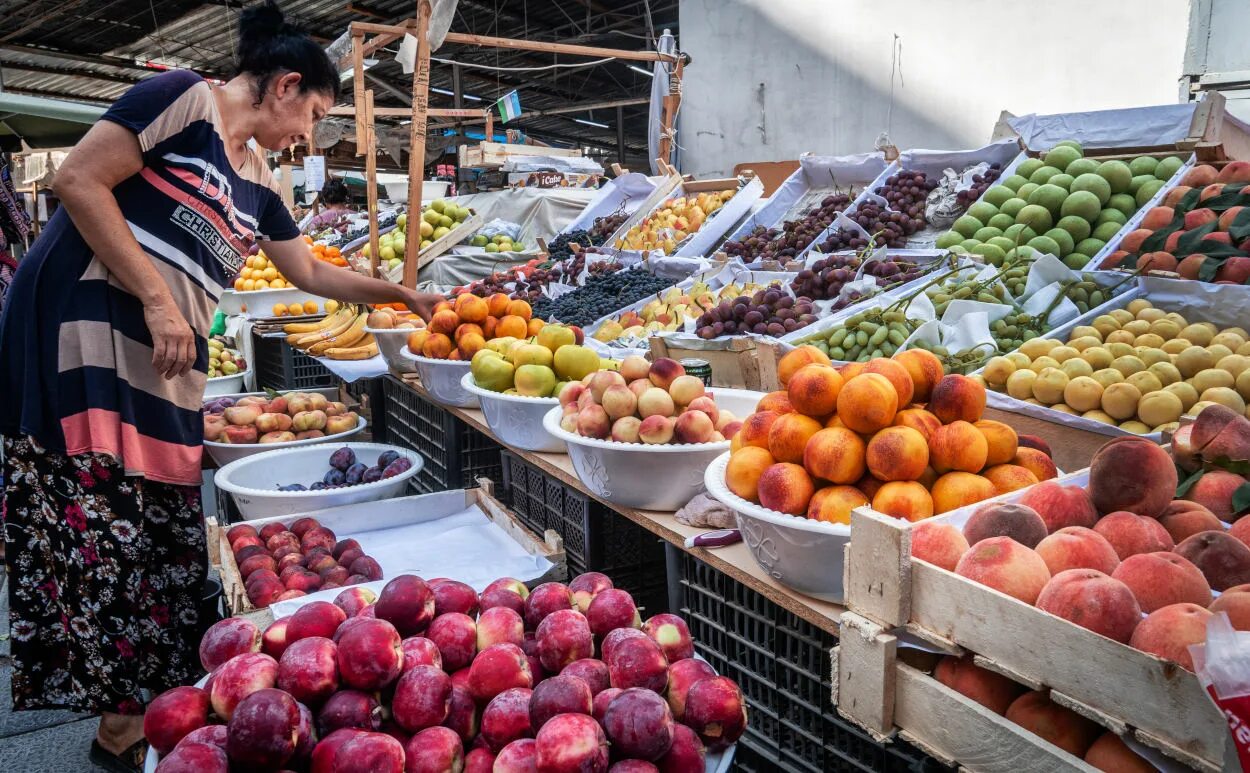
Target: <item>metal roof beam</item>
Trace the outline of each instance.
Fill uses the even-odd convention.
[[[142,78],[85,70],[76,70],[0,60],[0,69],[88,79],[132,85],[139,82]]]

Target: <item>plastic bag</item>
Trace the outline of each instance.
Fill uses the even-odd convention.
[[[1199,680],[1228,722],[1231,735],[1243,770],[1250,770],[1250,632],[1234,631],[1226,613],[1220,612],[1209,617],[1206,626],[1207,637],[1205,644],[1191,645],[1189,649]]]
[[[514,242],[519,242],[522,230],[522,226],[514,222],[496,218],[487,223],[478,230],[475,235],[481,235],[491,239],[498,235],[502,234],[507,236]]]

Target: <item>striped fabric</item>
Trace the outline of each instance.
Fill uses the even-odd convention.
[[[209,84],[191,72],[175,71],[146,80],[130,90],[102,116],[136,133],[143,156],[145,168],[113,189],[128,227],[157,270],[196,335],[196,367],[183,377],[167,381],[151,368],[152,344],[139,300],[125,290],[89,248],[63,208],[59,209],[18,269],[0,323],[0,435],[29,435],[45,449],[71,454],[104,453],[120,459],[128,473],[164,483],[194,485],[200,482],[202,423],[199,412],[207,377],[207,338],[218,299],[255,239],[289,240],[298,237],[298,229],[282,203],[276,185],[262,157],[251,153],[241,169],[233,169],[218,130],[219,118]]]

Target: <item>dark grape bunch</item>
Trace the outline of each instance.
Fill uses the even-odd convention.
[[[961,211],[980,199],[983,193],[999,179],[1002,170],[1000,163],[992,163],[986,172],[972,176],[972,186],[967,189],[956,191],[956,199]]]
[[[584,285],[553,300],[541,295],[530,300],[534,317],[584,327],[607,315],[670,286],[671,280],[661,278],[642,268],[620,270],[619,264],[611,264],[618,268],[588,276]]]
[[[731,300],[724,300],[700,316],[696,322],[697,334],[704,339],[752,333],[777,337],[809,325],[816,320],[812,299],[806,296],[790,297],[778,281],[768,287],[757,291],[751,296],[739,296]]]
[[[548,243],[548,256],[550,261],[562,261],[573,255],[571,245],[576,244],[583,247],[593,245],[589,231],[579,229],[566,233],[559,234]]]
[[[820,206],[806,213],[802,218],[785,222],[780,229],[757,226],[742,240],[725,242],[723,249],[729,255],[739,257],[745,262],[752,262],[759,259],[784,261],[801,253],[828,227],[838,213],[843,211],[853,202],[853,197],[845,192],[826,196],[820,201]]]
[[[820,259],[807,268],[799,272],[790,285],[794,293],[817,300],[830,300],[838,297],[846,283],[852,281],[863,260],[863,256],[858,254],[842,254]],[[895,258],[888,258],[884,260],[869,262],[863,274],[876,278],[878,287],[884,290],[912,280],[924,273],[918,264]]]
[[[926,173],[919,171],[904,170],[887,178],[884,184],[873,192],[885,199],[889,208],[906,216],[910,219],[919,219],[919,224],[913,231],[924,227],[924,205],[928,194],[938,186],[939,181],[928,179]]]
[[[517,278],[514,291],[510,294],[512,298],[529,301],[533,305],[534,301],[542,297],[542,289],[554,282],[575,285],[586,264],[588,254],[600,254],[598,248],[591,247],[574,254],[569,260],[544,268],[540,266],[527,277]],[[599,261],[590,264],[588,277],[597,277],[623,270],[623,266],[617,261]]]
[[[882,232],[875,233],[871,239],[854,230],[846,228],[840,228],[833,232],[820,244],[815,247],[815,251],[828,254],[853,250],[862,250],[870,246],[877,247],[885,246],[889,238]]]
[[[606,243],[609,237],[619,229],[629,217],[627,213],[619,211],[609,215],[596,218],[593,222],[589,234],[591,246],[601,246]]]

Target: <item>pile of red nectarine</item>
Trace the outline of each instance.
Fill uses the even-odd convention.
[[[837,368],[814,346],[802,346],[784,355],[777,367],[784,390],[767,394],[733,437],[725,484],[736,495],[775,511],[835,523],[849,523],[851,509],[869,503],[879,512],[915,521],[1055,477],[1056,469],[1043,442],[1031,440],[1038,447],[1023,447],[1014,429],[1000,422],[981,419],[986,400],[985,388],[974,379],[959,375],[944,375],[941,361],[928,351],[918,349]]]
[[[199,656],[209,676],[204,687],[177,687],[154,699],[143,718],[146,738],[161,756],[160,773],[225,773],[229,770],[309,770],[315,773],[574,772],[618,770],[704,773],[706,752],[727,748],[744,732],[747,720],[744,699],[736,684],[695,658],[690,633],[680,616],[659,613],[643,623],[631,596],[601,573],[586,573],[567,584],[545,583],[531,591],[516,579],[500,578],[479,594],[462,582],[405,575],[392,579],[377,597],[365,587],[345,589],[333,603],[314,601],[260,631],[251,621],[234,617],[213,625],[203,637]]]
[[[249,600],[256,608],[266,607],[275,602],[296,598],[318,591],[384,579],[382,569],[375,559],[365,554],[355,539],[338,540],[334,532],[313,518],[300,518],[289,526],[276,522],[265,525],[259,531],[251,524],[238,524],[229,529],[226,536]]]
[[[348,410],[344,403],[330,401],[323,395],[316,393],[289,392],[272,398],[256,395],[239,398],[221,397],[206,401],[201,409],[203,421],[203,436],[205,441],[235,444],[269,444],[324,437],[355,430],[359,423],[358,414]]]
[[[434,359],[462,360],[467,362],[491,340],[505,337],[521,339],[537,335],[544,325],[543,320],[532,318],[532,309],[527,301],[511,299],[503,293],[497,293],[485,298],[466,292],[457,296],[454,301],[443,301],[436,305],[433,313],[425,328],[414,331],[407,337],[407,346],[412,353]]]

